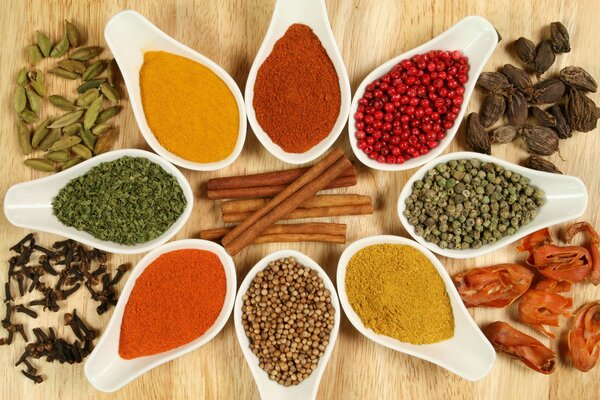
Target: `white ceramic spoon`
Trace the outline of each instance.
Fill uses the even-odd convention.
[[[337,270],[337,286],[341,304],[349,320],[359,332],[377,343],[393,349],[434,363],[468,380],[475,381],[483,378],[489,373],[495,361],[496,354],[494,349],[473,320],[463,303],[450,277],[444,267],[434,255],[425,248],[412,240],[401,237],[383,235],[367,237],[354,242],[345,249],[340,258]],[[416,345],[399,341],[390,337],[378,334],[365,326],[348,301],[345,284],[347,265],[354,254],[363,248],[376,244],[398,244],[411,246],[423,253],[433,264],[444,282],[449,297],[455,320],[455,329],[453,338],[438,343],[422,345]]]
[[[47,232],[67,237],[96,248],[113,253],[122,254],[133,254],[146,252],[168,241],[183,227],[190,215],[193,207],[194,199],[193,192],[187,180],[179,170],[160,156],[147,151],[135,149],[125,149],[108,152],[94,157],[68,169],[50,176],[14,185],[7,191],[4,202],[4,213],[9,222],[18,227]],[[100,163],[118,159],[124,156],[143,157],[162,167],[165,171],[174,176],[182,189],[187,204],[182,214],[167,231],[158,237],[148,242],[129,246],[98,239],[86,232],[67,226],[60,222],[53,212],[52,205],[52,200],[65,185],[73,179],[82,175]]]
[[[208,58],[180,43],[160,30],[140,14],[132,10],[125,10],[115,15],[107,22],[104,32],[105,39],[121,71],[128,93],[130,102],[139,128],[146,141],[154,151],[172,163],[191,170],[209,171],[223,168],[233,163],[241,153],[244,144],[246,133],[246,118],[245,107],[242,95],[237,85],[230,75],[217,64]],[[163,51],[182,56],[197,62],[210,69],[226,83],[235,98],[239,113],[239,129],[237,141],[233,151],[226,159],[217,162],[207,163],[197,163],[182,158],[164,148],[155,137],[147,123],[141,99],[139,79],[139,73],[144,60],[145,51]]]
[[[218,334],[227,322],[234,304],[236,289],[236,272],[233,260],[221,246],[213,242],[197,239],[188,239],[168,243],[154,250],[143,257],[132,271],[123,289],[116,307],[107,326],[98,343],[85,363],[84,371],[87,379],[96,389],[105,392],[114,392],[149,370],[192,351],[206,344]],[[128,360],[122,359],[118,352],[122,319],[125,308],[132,290],[137,280],[149,264],[162,254],[181,249],[195,249],[211,251],[217,255],[224,267],[226,278],[226,294],[222,310],[213,325],[201,336],[189,343],[164,353]],[[156,295],[169,295],[165,293]]]
[[[527,168],[487,155],[471,152],[456,152],[439,157],[425,165],[412,175],[405,185],[399,197],[397,207],[398,214],[403,226],[412,237],[419,243],[435,253],[451,258],[469,258],[481,256],[490,253],[540,229],[564,222],[581,216],[587,208],[588,198],[587,190],[583,182],[576,177],[539,171]],[[518,229],[514,235],[506,236],[492,244],[485,245],[478,249],[467,249],[463,250],[445,249],[427,241],[415,233],[414,227],[410,225],[404,214],[406,198],[412,193],[413,183],[424,176],[428,170],[441,163],[459,159],[473,159],[473,158],[488,162],[492,162],[530,179],[532,185],[543,190],[545,194],[545,203],[538,211],[538,215],[528,224]]]
[[[459,127],[474,89],[477,80],[486,63],[496,47],[498,42],[498,35],[494,27],[484,18],[477,16],[467,16],[449,29],[436,37],[418,47],[391,59],[375,69],[368,75],[358,87],[355,93],[350,110],[348,128],[349,140],[353,151],[361,162],[371,168],[386,171],[397,171],[415,168],[428,162],[443,152],[453,139]],[[358,101],[364,94],[367,85],[386,74],[398,63],[415,55],[426,53],[431,50],[460,50],[468,57],[470,66],[469,79],[465,86],[464,100],[460,112],[451,129],[447,130],[445,137],[436,148],[432,149],[426,154],[409,160],[401,164],[387,164],[378,162],[369,158],[367,154],[357,147],[356,131],[354,118],[358,105]]]
[[[349,80],[342,57],[336,43],[330,26],[326,8],[323,0],[277,0],[268,30],[249,72],[245,90],[246,111],[250,125],[258,139],[269,152],[279,159],[291,164],[301,164],[310,162],[324,153],[335,141],[339,136],[346,123],[350,107],[351,95]],[[299,23],[309,26],[321,42],[333,64],[338,76],[341,95],[341,105],[339,115],[331,132],[319,143],[309,150],[303,153],[289,153],[273,142],[261,127],[257,120],[253,105],[254,87],[258,70],[265,60],[271,54],[274,45],[285,33],[290,26],[295,23]]]
[[[281,250],[264,257],[250,270],[239,288],[234,307],[234,321],[237,337],[247,362],[253,375],[262,399],[267,400],[311,400],[316,398],[319,384],[337,338],[340,321],[340,308],[335,287],[325,272],[314,260],[300,252],[289,250]],[[249,340],[242,325],[242,310],[243,302],[242,298],[246,293],[251,282],[257,273],[265,269],[269,262],[285,257],[295,257],[298,263],[317,271],[319,275],[323,280],[326,289],[330,290],[332,306],[335,310],[334,327],[330,334],[329,343],[318,363],[317,367],[306,380],[297,385],[286,387],[270,379],[267,373],[259,367],[258,359],[249,348]]]

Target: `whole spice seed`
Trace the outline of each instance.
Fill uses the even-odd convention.
[[[88,81],[87,81],[78,87],[77,90],[80,94],[84,93],[90,89],[94,89],[99,88],[100,85],[104,82],[105,82],[105,79],[93,79]]]
[[[456,249],[479,248],[484,245],[495,242],[505,236],[515,234],[520,227],[529,223],[536,217],[539,208],[544,202],[544,192],[530,185],[528,179],[512,171],[495,164],[473,159],[460,159],[441,163],[428,171],[424,177],[414,182],[412,193],[406,198],[404,215],[417,234],[426,240],[443,248]]]
[[[526,160],[525,165],[526,167],[537,170],[542,171],[560,174],[562,173],[554,164],[549,161],[544,159],[541,157],[533,155]]]
[[[479,115],[476,113],[471,113],[467,118],[467,122],[466,139],[468,146],[472,148],[476,152],[487,154],[491,154],[491,145],[489,135],[485,131],[479,119]]]
[[[90,149],[88,149],[85,145],[81,144],[75,144],[70,150],[76,155],[82,158],[83,159],[88,159],[92,157],[92,153]]]
[[[553,127],[560,139],[566,139],[572,137],[571,129],[563,112],[561,106],[556,104],[546,110],[556,119],[556,125]]]
[[[503,92],[507,90],[512,87],[512,84],[510,83],[505,75],[499,72],[482,72],[478,79],[477,84],[487,90],[493,92]]]
[[[85,63],[75,60],[65,59],[58,62],[57,66],[65,70],[76,73],[80,75],[84,73],[86,69],[86,67]]]
[[[41,72],[37,71],[33,71],[28,73],[28,76],[30,80],[30,84],[33,89],[34,89],[36,93],[43,97],[47,96],[46,95],[46,86],[44,76]]]
[[[94,147],[94,152],[93,150],[94,155],[98,155],[106,152],[110,150],[114,143],[116,135],[114,130],[109,130],[111,131],[106,132],[99,136]]]
[[[560,72],[560,78],[563,82],[572,87],[579,90],[587,91],[592,92],[596,92],[597,88],[597,83],[593,77],[586,71],[583,68],[574,66],[569,66],[564,68]]]
[[[526,144],[530,153],[538,155],[543,155],[547,156],[552,154],[559,150],[559,139],[556,133],[552,128],[541,126],[524,126],[519,132]]]
[[[61,128],[72,124],[78,121],[84,114],[84,110],[78,110],[76,111],[70,112],[63,115],[54,121],[48,128]]]
[[[68,51],[69,47],[69,43],[68,38],[66,32],[61,39],[52,49],[50,53],[50,57],[56,58],[61,57]]]
[[[348,301],[366,327],[379,334],[388,336],[403,342],[415,344],[427,344],[439,342],[454,337],[454,317],[444,282],[432,263],[424,254],[411,246],[394,244],[379,244],[366,247],[358,251],[351,258],[346,269],[345,284]]]
[[[37,44],[39,49],[43,56],[44,57],[49,57],[52,48],[52,44],[50,40],[47,35],[40,31],[37,31]]]
[[[508,97],[508,103],[507,112],[508,120],[511,125],[521,125],[525,123],[527,119],[528,115],[527,101],[521,92],[516,91]]]
[[[182,190],[177,180],[158,165],[144,158],[123,157],[116,160],[102,163],[90,170],[85,174],[72,180],[62,188],[52,202],[55,215],[64,224],[89,233],[99,239],[130,245],[149,241],[161,235],[179,218],[187,203]],[[71,136],[66,138],[80,138]]]
[[[223,265],[217,255],[209,251],[193,249],[174,250],[160,255],[138,277],[125,306],[120,330],[119,347],[119,355],[125,359],[133,359],[160,353],[182,346],[201,336],[213,325],[223,308],[227,287],[227,279]]]
[[[62,128],[62,132],[64,136],[69,136],[77,134],[83,130],[83,127],[81,123],[77,122],[70,125],[68,125]]]
[[[557,123],[556,118],[552,114],[547,111],[545,111],[538,107],[532,106],[530,110],[534,118],[538,121],[540,125],[550,127],[554,127]]]
[[[48,127],[46,126],[50,124],[50,119],[46,119],[46,120],[42,122],[34,132],[32,137],[31,144],[34,148],[38,147],[42,140],[47,136],[50,131]]]
[[[553,22],[550,27],[551,33],[551,47],[555,53],[568,53],[570,50],[570,41],[569,34],[567,30],[562,23],[558,22]]]
[[[49,151],[52,152],[57,151],[64,150],[68,149],[81,142],[81,138],[77,136],[68,136],[58,139],[49,149]]]
[[[560,79],[555,78],[551,78],[538,82],[533,88],[533,101],[538,104],[549,104],[554,103],[558,101],[564,96],[566,88],[564,84]]]
[[[70,101],[63,97],[59,95],[51,95],[48,99],[50,103],[56,107],[61,109],[65,111],[74,111],[75,109],[75,105]]]
[[[69,168],[78,164],[82,162],[83,160],[83,159],[76,157],[77,158],[72,158],[68,161],[63,164],[62,169],[63,170],[69,169]]]
[[[25,124],[21,121],[17,119],[17,130],[19,143],[21,150],[24,155],[29,155],[32,150],[31,141],[32,133]]]
[[[78,47],[81,43],[81,36],[79,31],[74,24],[70,22],[67,20],[65,20],[65,29],[66,33],[70,46],[74,48]]]
[[[40,143],[38,147],[42,150],[46,151],[60,138],[61,134],[61,128],[52,128],[49,133]]]
[[[39,113],[41,109],[41,105],[42,99],[34,90],[29,87],[25,87],[25,90],[29,106],[32,111],[36,113]]]
[[[73,60],[82,61],[86,61],[91,59],[97,56],[102,53],[103,49],[97,46],[86,47],[80,48],[76,50],[69,55],[69,59]]]
[[[24,164],[36,170],[47,172],[56,172],[56,169],[53,164],[49,161],[45,159],[37,158],[35,158],[25,159]]]
[[[40,62],[43,57],[42,53],[37,45],[31,45],[26,48],[29,58],[31,64],[35,66],[36,65]]]
[[[115,60],[116,59],[111,59],[107,67],[107,78],[108,82],[111,86],[116,87],[119,83],[121,79],[121,76],[119,68]]]
[[[61,151],[56,151],[47,153],[45,156],[48,159],[55,162],[65,162],[69,160],[69,152],[66,150],[59,150]]]
[[[13,98],[13,106],[16,112],[20,113],[25,110],[25,109],[27,102],[27,98],[25,88],[21,86],[17,86],[14,93]]]
[[[490,93],[484,100],[480,114],[480,122],[483,127],[489,127],[495,124],[501,118],[504,113],[506,106],[505,97],[499,94]]]
[[[24,66],[19,72],[16,80],[17,84],[23,86],[27,84],[29,82],[28,73],[27,69]]]
[[[101,111],[97,118],[95,122],[96,124],[100,124],[104,123],[119,113],[120,109],[120,106],[111,106]]]
[[[85,72],[83,73],[82,78],[84,81],[88,81],[98,76],[102,73],[103,73],[106,68],[108,64],[108,61],[104,60],[99,60],[88,66]]]
[[[33,111],[28,109],[26,109],[20,113],[19,116],[21,120],[28,124],[37,123],[39,120],[39,115]]]
[[[83,122],[83,126],[85,130],[91,129],[98,117],[100,113],[102,105],[103,97],[98,97],[92,102],[86,111],[84,115]]]
[[[587,132],[596,128],[598,116],[599,117],[595,103],[583,93],[575,89],[571,88],[568,91],[565,110],[567,120],[571,129],[582,132]]]
[[[515,139],[518,136],[519,128],[518,126],[504,125],[506,126],[501,126],[494,129],[490,135],[490,139],[492,144],[503,144],[508,143]]]
[[[83,143],[88,149],[93,151],[96,143],[97,141],[97,137],[89,130],[84,130],[81,134],[82,141]]]
[[[535,45],[532,41],[524,37],[520,37],[520,38],[516,40],[514,44],[517,55],[523,63],[528,64],[534,64],[537,52]]]
[[[329,343],[330,336],[335,324],[335,310],[331,303],[331,292],[325,288],[323,280],[316,271],[297,262],[296,258],[290,257],[270,262],[265,269],[257,273],[242,298],[242,324],[250,343],[249,347],[258,358],[259,366],[268,374],[269,378],[285,386],[296,385],[307,379],[316,368]]]
[[[535,59],[535,69],[539,77],[551,67],[555,60],[555,54],[552,48],[551,42],[549,40],[545,40],[540,43],[537,49],[537,53]]]
[[[533,84],[529,75],[525,71],[510,64],[505,64],[502,69],[502,73],[506,76],[510,83],[516,88],[522,90],[526,90],[532,88]]]
[[[101,124],[96,124],[91,130],[92,134],[96,136],[100,136],[111,128],[110,126],[104,123],[99,123]]]
[[[51,69],[49,72],[56,75],[66,79],[73,80],[78,79],[81,77],[78,73],[66,70],[62,68],[58,67]]]
[[[77,105],[81,107],[89,107],[92,102],[97,99],[100,95],[100,90],[97,88],[92,88],[81,94],[77,100]]]
[[[106,99],[110,101],[113,105],[118,103],[119,101],[119,97],[118,93],[115,88],[106,83],[104,83],[100,85],[100,90],[102,94],[106,97]]]

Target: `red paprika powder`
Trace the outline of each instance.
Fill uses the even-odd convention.
[[[192,249],[171,251],[160,256],[150,264],[138,278],[126,305],[122,321],[119,348],[119,355],[126,360],[161,353],[189,343],[204,334],[213,324],[220,313],[223,306],[226,292],[226,278],[224,268],[217,255],[208,251]]]
[[[301,153],[306,152],[323,140],[331,131],[339,115],[341,102],[341,95],[338,76],[332,62],[320,41],[309,26],[301,24],[292,24],[281,39],[276,42],[272,51],[258,70],[254,88],[253,105],[257,121],[268,136],[285,151],[291,153]]]

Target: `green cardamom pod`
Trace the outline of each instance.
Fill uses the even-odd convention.
[[[115,132],[112,130],[98,137],[98,139],[94,148],[94,155],[98,155],[104,153],[108,151],[112,148],[115,138]]]
[[[118,84],[120,80],[121,76],[119,68],[115,60],[116,59],[111,59],[108,65],[107,70],[107,79],[110,85],[114,87],[116,87]]]
[[[58,62],[57,66],[71,72],[74,72],[81,75],[85,72],[86,68],[85,64],[83,62],[75,60],[65,59]]]
[[[27,123],[27,124],[36,123],[40,120],[38,114],[28,109],[24,109],[19,115],[23,121]]]
[[[114,105],[114,104],[118,104],[119,100],[119,95],[116,89],[110,85],[106,83],[104,83],[100,85],[100,90],[105,97]]]
[[[65,28],[67,37],[71,47],[75,48],[79,46],[81,42],[81,36],[79,31],[75,26],[74,24],[73,24],[67,20],[65,20]]]
[[[40,31],[37,31],[37,45],[42,53],[43,57],[49,57],[52,48],[52,44],[50,40],[47,35]]]
[[[99,88],[100,85],[105,82],[105,79],[94,79],[86,82],[81,85],[77,88],[78,93],[82,94],[83,93],[84,93],[90,89],[94,89]]]
[[[34,148],[38,147],[42,140],[47,136],[50,131],[47,125],[49,125],[50,121],[50,119],[46,119],[46,120],[42,122],[34,132],[32,138],[31,143]]]
[[[64,127],[62,128],[62,132],[64,136],[70,136],[76,134],[77,134],[82,131],[82,124],[78,122]]]
[[[62,56],[68,51],[69,47],[69,43],[68,38],[66,32],[61,39],[52,49],[50,53],[50,57],[57,58]]]
[[[51,129],[49,134],[42,140],[38,147],[42,150],[46,151],[60,138],[61,134],[61,128],[53,128],[55,129]]]
[[[96,124],[101,124],[107,121],[119,113],[121,107],[117,106],[113,106],[105,109],[101,112],[96,120]]]
[[[70,148],[81,142],[81,141],[80,137],[76,136],[67,136],[61,138],[54,143],[49,149],[50,152],[65,150]]]
[[[69,152],[66,150],[62,150],[60,151],[50,152],[45,155],[46,158],[52,161],[59,162],[65,162],[69,160]]]
[[[28,155],[32,152],[31,139],[31,132],[26,125],[21,122],[23,121],[17,120],[17,130],[19,143],[21,150],[24,155]]]
[[[83,160],[83,159],[76,157],[78,158],[73,158],[63,164],[62,169],[63,170],[69,169],[70,168],[82,162]]]
[[[13,104],[14,108],[17,113],[21,113],[25,109],[27,101],[26,91],[25,91],[24,87],[20,86],[17,86],[14,93],[13,98]]]
[[[110,128],[111,127],[104,123],[102,123],[95,125],[91,130],[92,134],[96,136],[98,136],[110,129]]]
[[[61,77],[66,79],[73,80],[80,78],[80,75],[74,72],[69,71],[59,67],[58,67],[51,69],[49,72],[53,74]]]
[[[95,145],[97,140],[97,137],[89,130],[83,130],[81,134],[82,141],[84,145],[88,147],[90,150],[94,150]]]
[[[566,28],[562,23],[558,22],[552,22],[551,25],[551,42],[552,48],[555,53],[568,53],[570,50],[570,41],[569,34]]]
[[[30,84],[31,86],[40,96],[45,97],[46,95],[46,88],[45,81],[44,77],[42,73],[37,71],[33,71],[28,74],[30,80]]]
[[[473,112],[467,118],[467,133],[466,140],[468,145],[475,151],[481,153],[487,154],[491,154],[491,147],[489,135],[485,131],[480,121],[478,114]]]
[[[42,171],[45,172],[56,172],[56,169],[52,163],[48,160],[37,158],[31,158],[33,159],[28,159],[24,161],[24,164],[36,170]]]
[[[42,102],[42,97],[37,94],[34,90],[29,87],[26,87],[25,89],[30,108],[33,111],[37,113],[41,110]]]
[[[26,48],[31,64],[35,66],[36,65],[40,62],[43,57],[42,53],[37,45],[31,45]]]
[[[72,102],[65,98],[59,95],[50,95],[49,98],[50,103],[56,107],[66,111],[73,111],[76,109],[74,104]]]
[[[82,144],[77,144],[71,148],[71,151],[78,156],[84,159],[88,159],[92,157],[92,153],[90,149],[84,145]]]
[[[82,78],[84,81],[88,81],[100,75],[106,68],[108,64],[108,61],[104,60],[99,60],[88,66],[85,72],[83,73]]]
[[[99,115],[101,110],[103,98],[99,97],[93,101],[88,108],[85,113],[83,121],[83,125],[85,130],[91,129]]]
[[[19,72],[17,76],[17,81],[16,79],[17,84],[23,86],[27,84],[29,82],[28,73],[27,69],[24,66]]]
[[[52,125],[49,126],[49,128],[61,128],[72,124],[76,122],[83,116],[84,110],[78,110],[76,111],[70,112],[65,114],[59,118],[54,121]]]
[[[86,61],[91,59],[97,56],[103,52],[103,48],[96,46],[92,46],[88,47],[84,47],[76,50],[69,55],[69,59],[81,61]]]
[[[97,99],[100,95],[100,90],[98,89],[90,89],[83,93],[77,100],[77,105],[81,107],[89,107],[92,102]]]

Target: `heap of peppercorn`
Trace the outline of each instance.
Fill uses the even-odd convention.
[[[539,80],[555,61],[556,54],[569,52],[571,48],[568,31],[560,22],[552,22],[551,27],[551,39],[542,41],[537,47],[531,40],[521,37],[514,42],[514,48],[517,55],[526,67],[522,69],[506,63],[499,72],[484,72],[479,76],[478,85],[489,92],[485,98],[479,113],[471,113],[467,119],[467,143],[473,150],[491,155],[491,144],[501,144],[508,143],[519,137],[523,140],[531,156],[524,162],[527,167],[548,172],[561,173],[555,165],[539,156],[548,156],[559,150],[559,139],[566,139],[572,137],[572,131],[586,132],[595,129],[600,114],[594,102],[584,92],[596,92],[597,84],[593,77],[582,68],[573,66],[564,67],[558,75],[541,80],[534,84],[528,72],[534,72]],[[509,124],[486,131],[500,120],[505,113]],[[528,123],[530,115],[535,120],[535,124]],[[552,104],[547,109],[541,109],[543,104]]]
[[[92,299],[100,303],[96,309],[98,315],[102,314],[118,301],[114,288],[127,270],[127,265],[120,265],[112,278],[107,269],[106,263],[108,255],[104,252],[97,249],[88,250],[82,245],[72,240],[57,241],[49,248],[37,245],[34,235],[30,233],[9,249],[17,254],[9,259],[7,279],[4,285],[4,301],[6,308],[5,318],[1,322],[2,326],[8,333],[7,338],[0,338],[0,345],[12,345],[15,334],[19,334],[27,345],[24,352],[15,365],[24,364],[27,368],[22,371],[23,375],[38,383],[43,381],[43,377],[37,374],[37,369],[32,366],[28,359],[46,357],[47,362],[59,361],[61,363],[79,363],[91,352],[96,334],[81,319],[75,310],[64,315],[65,325],[69,325],[77,338],[75,342],[71,343],[56,336],[52,328],[48,328],[47,335],[40,327],[32,330],[37,341],[30,343],[23,324],[12,324],[11,319],[13,312],[24,314],[35,320],[39,312],[31,308],[41,306],[43,310],[58,312],[63,301],[84,286],[90,291]],[[20,298],[35,291],[41,293],[43,297],[31,301],[27,304],[15,304]],[[10,282],[16,282],[19,294],[13,294]],[[50,276],[58,278],[53,282],[46,280]],[[102,283],[101,291],[94,289]]]

